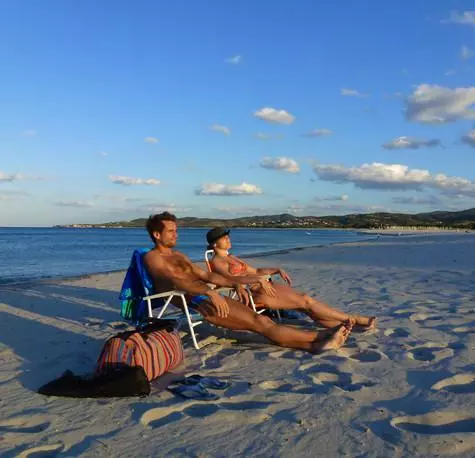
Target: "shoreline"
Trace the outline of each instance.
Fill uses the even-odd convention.
[[[402,236],[407,237],[424,237],[450,235],[461,235],[466,233],[459,231],[445,231],[421,232],[417,231],[407,232],[400,235],[390,230],[388,233],[370,232],[361,234],[367,235],[372,237],[355,241],[337,242],[305,246],[299,246],[291,248],[285,248],[277,250],[268,251],[253,253],[245,253],[238,256],[244,259],[263,258],[276,255],[286,254],[318,248],[343,246],[353,244],[372,242],[376,242],[379,240],[378,235],[397,238]],[[86,273],[77,275],[41,277],[14,281],[8,281],[2,282],[0,278],[0,292],[2,288],[40,284],[44,284],[60,282],[77,281],[84,279],[89,279],[95,276],[102,275],[111,275],[123,272],[125,275],[126,269],[118,269]],[[191,259],[193,263],[204,264],[204,259]]]
[[[46,283],[86,279],[96,275],[105,275],[118,273],[127,271],[128,267],[124,269],[118,269],[103,271],[93,272],[75,275],[61,276],[49,276],[9,281],[2,281],[0,277],[0,290],[4,287],[33,284],[42,284]],[[295,251],[301,251],[306,249],[345,244],[371,241],[378,239],[372,234],[365,234],[372,237],[355,241],[341,242],[335,242],[323,244],[300,246],[289,248],[284,248],[277,250],[267,251],[252,253],[245,253],[239,256],[245,259],[258,258],[280,254],[289,253]],[[200,258],[199,259],[191,258],[191,261],[195,263],[204,263],[204,259]]]

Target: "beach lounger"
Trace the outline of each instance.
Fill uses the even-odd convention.
[[[121,303],[121,317],[129,321],[132,321],[138,324],[148,318],[153,318],[153,308],[160,308],[156,318],[161,318],[171,303],[173,298],[178,297],[181,302],[195,349],[200,349],[198,344],[194,328],[204,322],[198,318],[202,317],[197,312],[189,313],[194,304],[189,304],[187,299],[188,295],[181,291],[175,290],[155,294],[153,288],[153,284],[143,263],[143,255],[149,251],[148,249],[139,249],[134,251],[130,265],[126,273],[119,298]],[[183,319],[178,319],[179,325],[183,324]],[[197,318],[200,321],[192,321]]]
[[[257,314],[261,314],[265,312],[267,310],[266,308],[262,308],[258,310],[257,310],[253,296],[249,286],[246,287],[249,296],[249,300],[251,305],[253,309]],[[211,272],[212,271],[210,261],[210,256],[212,256],[214,252],[214,250],[206,250],[205,253],[205,262],[209,271]],[[280,323],[281,319],[281,318],[279,310],[275,310],[277,317],[277,318]],[[230,297],[233,299],[236,293]]]

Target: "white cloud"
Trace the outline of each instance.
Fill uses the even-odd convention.
[[[37,135],[37,131],[33,129],[29,129],[31,130],[26,130],[22,132],[22,136],[27,137],[35,137]]]
[[[461,59],[466,60],[470,59],[474,57],[475,57],[475,52],[474,50],[469,48],[466,46],[462,46],[460,53],[460,55]]]
[[[279,133],[275,134],[271,134],[259,132],[254,136],[258,139],[263,141],[270,140],[282,140],[284,137],[284,135]]]
[[[259,110],[255,111],[254,116],[267,122],[272,123],[283,124],[287,125],[291,124],[295,121],[295,117],[286,111],[284,110],[278,110],[273,108],[265,107]]]
[[[441,146],[440,139],[419,139],[405,136],[401,136],[396,138],[389,142],[382,145],[382,147],[390,150],[395,149],[418,149],[424,147],[430,147]]]
[[[321,216],[350,214],[359,213],[367,213],[379,211],[390,211],[390,208],[373,205],[360,205],[344,203],[330,204],[316,201],[312,203],[303,205],[304,204],[295,203],[289,206],[286,210],[292,213],[302,213],[306,215],[317,215]]]
[[[210,128],[211,130],[225,134],[227,136],[229,136],[231,132],[231,131],[228,127],[221,125],[217,124],[213,124]]]
[[[461,138],[462,141],[470,146],[475,148],[475,129],[473,129]]]
[[[443,22],[453,23],[455,24],[466,25],[470,26],[475,27],[475,10],[471,10],[473,11],[466,11],[460,12],[456,11],[452,11],[450,16],[448,20],[442,21]]]
[[[262,194],[262,190],[258,186],[244,182],[240,183],[242,184],[236,185],[230,185],[214,183],[208,183],[204,184],[198,189],[195,192],[196,195],[209,196],[226,196],[249,195],[257,195]]]
[[[159,140],[157,138],[150,136],[146,137],[145,138],[144,140],[146,143],[155,144],[159,143]]]
[[[365,97],[367,97],[367,94],[360,93],[358,90],[346,88],[342,88],[340,92],[341,95],[343,96],[356,97],[360,98]]]
[[[112,194],[96,194],[92,196],[96,200],[105,200],[115,202],[122,202],[126,203],[129,202],[133,203],[138,202],[145,200],[145,198],[143,197],[129,197]]]
[[[24,175],[20,174],[7,174],[3,172],[0,169],[0,183],[5,182],[12,182],[21,180],[25,178]]]
[[[97,156],[105,157],[109,156],[109,153],[104,151],[101,151],[95,154],[99,155]]]
[[[314,198],[314,200],[319,202],[326,201],[344,201],[348,200],[348,195],[339,195],[337,196],[330,196],[320,197],[318,196]]]
[[[144,205],[140,207],[140,210],[144,212],[152,213],[152,214],[164,212],[166,211],[172,213],[185,213],[191,211],[191,207],[184,207],[178,206],[173,203],[169,204],[156,204]]]
[[[286,172],[291,173],[300,173],[300,168],[297,162],[291,158],[281,157],[272,158],[270,157],[264,157],[260,163],[260,167],[271,170],[277,170]]]
[[[456,70],[452,69],[447,70],[444,74],[446,76],[451,76],[456,74],[457,73]]]
[[[236,55],[229,58],[226,58],[225,61],[227,63],[235,65],[240,64],[242,61],[242,56],[238,55]]]
[[[255,207],[249,206],[219,206],[214,208],[212,210],[223,213],[227,213],[231,215],[244,215],[242,214],[251,215],[268,214],[269,210],[268,208]]]
[[[330,130],[325,128],[320,128],[322,129],[315,129],[305,134],[304,135],[304,136],[309,138],[313,138],[331,135],[333,134],[333,131]]]
[[[74,201],[60,201],[53,203],[57,206],[67,207],[82,208],[89,208],[93,206],[94,205],[90,202],[84,201],[76,201],[72,200]]]
[[[159,185],[160,181],[156,179],[152,178],[145,179],[141,178],[137,178],[124,176],[118,176],[112,175],[108,177],[112,183],[126,186],[137,185],[146,185],[150,186]]]
[[[396,190],[415,190],[420,191],[424,189],[434,189],[446,194],[458,194],[468,196],[475,197],[475,183],[467,179],[459,177],[451,177],[444,174],[431,174],[428,170],[416,169],[409,169],[408,165],[394,164],[371,163],[373,164],[364,164],[359,167],[346,167],[342,165],[323,165],[317,164],[313,166],[313,170],[320,180],[338,183],[351,183],[356,187],[363,189]]]
[[[411,121],[426,123],[444,123],[453,122],[462,119],[475,119],[475,111],[472,107],[475,102],[475,87],[457,88],[451,89],[435,85],[422,84],[415,89],[414,93],[406,100],[406,118]]]
[[[4,201],[15,200],[19,198],[22,198],[26,196],[30,196],[30,194],[26,192],[20,191],[7,190],[3,191],[0,191],[0,201]]]
[[[392,198],[393,203],[399,204],[410,205],[432,205],[432,206],[440,204],[440,199],[434,196],[414,197],[416,196],[407,197],[403,197],[399,196]]]
[[[260,140],[267,140],[271,138],[271,136],[270,134],[266,134],[261,132],[259,132],[256,134],[256,138],[258,138]]]

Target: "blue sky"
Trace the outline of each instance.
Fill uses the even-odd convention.
[[[288,212],[300,215],[342,214],[358,212],[455,210],[475,207],[475,9],[471,1],[418,0],[389,2],[239,0],[173,1],[137,1],[9,0],[0,2],[0,226],[27,226],[114,221],[146,216],[167,209],[181,216],[234,216]]]

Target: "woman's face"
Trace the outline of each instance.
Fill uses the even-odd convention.
[[[225,236],[219,238],[215,243],[215,247],[219,249],[228,250],[230,249],[232,245],[231,242],[229,235],[225,235]]]

